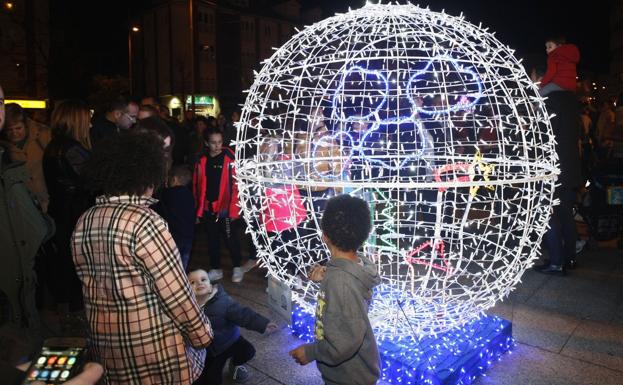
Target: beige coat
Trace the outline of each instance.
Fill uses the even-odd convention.
[[[42,166],[42,160],[44,151],[51,139],[51,132],[49,127],[27,118],[26,125],[27,134],[25,143],[21,148],[12,143],[4,141],[1,143],[6,149],[12,162],[25,162],[29,175],[29,179],[26,185],[39,202],[43,211],[47,212],[49,200],[48,192],[46,186]]]

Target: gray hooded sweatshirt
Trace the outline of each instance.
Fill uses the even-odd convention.
[[[374,265],[364,257],[360,257],[364,265],[345,259],[331,259],[327,264],[327,269],[318,294],[316,310],[315,342],[305,345],[305,354],[308,359],[317,361],[317,366],[326,384],[372,385],[376,383],[380,375],[379,354],[368,316],[368,309],[372,294],[372,290],[380,281]]]

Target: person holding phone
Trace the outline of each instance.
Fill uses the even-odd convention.
[[[103,375],[104,371],[103,367],[97,363],[87,363],[80,374],[73,378],[65,382],[64,381],[64,385],[95,385]],[[36,382],[32,385],[44,385],[45,383],[41,381]]]
[[[64,385],[96,385],[102,376],[104,372],[102,365],[92,362],[90,362],[85,365],[83,369],[79,374],[74,377],[69,379],[62,384]],[[46,382],[42,381],[36,381],[32,382],[26,382],[30,385],[46,385]],[[27,366],[30,364],[27,363],[18,367],[18,371],[24,371],[23,367]],[[6,377],[3,378],[6,380]]]
[[[79,219],[72,237],[72,253],[77,272],[82,284],[89,329],[90,350],[94,360],[105,367],[104,381],[108,384],[188,384],[197,379],[203,368],[206,347],[211,343],[213,334],[209,321],[197,304],[181,263],[179,252],[164,220],[149,207],[157,201],[151,197],[154,190],[163,183],[165,162],[162,139],[150,132],[138,131],[103,139],[100,146],[96,147],[86,167],[87,186],[99,194],[95,206],[86,211]]]

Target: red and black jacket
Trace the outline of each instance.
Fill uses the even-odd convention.
[[[212,203],[212,208],[206,206],[210,202],[206,202],[207,180],[206,172],[207,154],[202,156],[196,164],[193,175],[193,193],[195,201],[197,217],[202,218],[205,211],[212,211],[220,218],[230,218],[237,219],[240,215],[238,203],[238,188],[235,180],[234,155],[233,151],[229,147],[224,147],[223,168],[221,175],[220,185],[218,199]]]

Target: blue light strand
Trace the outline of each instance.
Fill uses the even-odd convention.
[[[481,317],[466,325],[442,334],[415,339],[410,336],[400,336],[393,338],[382,337],[377,339],[381,360],[381,378],[391,384],[410,385],[420,384],[443,385],[468,385],[473,383],[475,379],[484,374],[496,360],[499,361],[506,352],[510,353],[515,344],[512,334],[512,323],[497,317],[482,314]],[[297,308],[292,312],[292,333],[303,341],[314,342],[314,315]]]

